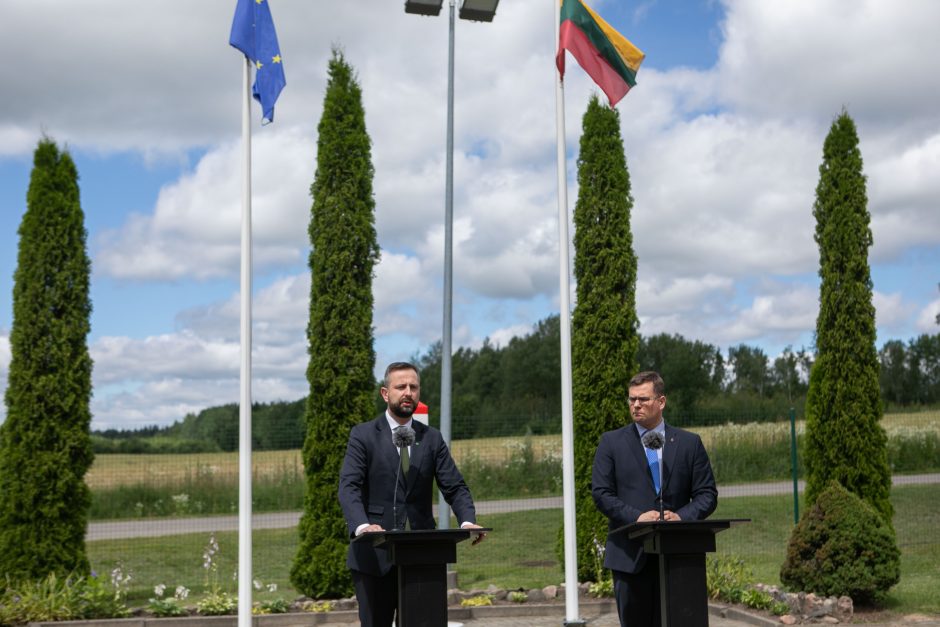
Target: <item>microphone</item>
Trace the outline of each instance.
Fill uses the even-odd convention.
[[[641,439],[644,446],[651,450],[656,451],[662,448],[664,444],[664,436],[658,432],[650,430],[645,433]],[[660,520],[664,520],[664,511],[662,491],[662,479],[660,479],[660,489],[657,495],[657,499],[659,506]]]
[[[402,453],[401,449],[415,443],[415,431],[409,426],[401,426],[392,431],[393,443],[399,450],[400,456]],[[393,499],[393,511],[394,525],[396,529],[400,528],[399,520],[397,514],[397,504],[398,482],[400,475],[402,463],[399,460],[396,471],[395,485]]]

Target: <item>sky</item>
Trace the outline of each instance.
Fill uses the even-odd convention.
[[[634,89],[617,105],[634,198],[631,225],[638,262],[637,305],[641,334],[675,333],[723,348],[745,343],[777,356],[786,346],[811,347],[818,305],[818,258],[812,209],[824,137],[843,108],[858,124],[874,242],[870,252],[879,343],[938,331],[934,318],[940,310],[940,41],[933,32],[940,21],[940,4],[932,0],[646,0],[594,0],[591,7],[647,54]],[[68,150],[77,164],[92,267],[93,428],[128,428],[170,424],[206,407],[239,400],[241,55],[227,44],[235,0],[201,0],[169,12],[164,4],[110,0],[2,0],[0,140],[0,387],[5,388],[9,365],[13,275],[33,152],[44,135]],[[374,166],[375,222],[382,254],[373,279],[376,375],[390,362],[424,354],[442,335],[448,4],[437,18],[405,14],[401,0],[328,2],[271,0],[287,81],[270,125],[260,126],[261,108],[252,109],[253,217],[253,400],[296,400],[306,394],[310,189],[316,166],[316,140],[332,47],[340,47],[361,85]],[[554,43],[555,0],[502,0],[493,23],[455,23],[454,346],[479,347],[486,338],[501,347],[559,309]],[[577,199],[576,162],[582,115],[596,87],[569,55],[564,94],[569,208]]]

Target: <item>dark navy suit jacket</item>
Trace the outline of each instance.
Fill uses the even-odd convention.
[[[470,492],[455,464],[439,431],[417,421],[411,421],[417,439],[410,449],[410,467],[407,475],[400,473],[396,495],[396,475],[400,462],[400,455],[393,443],[388,422],[384,413],[374,420],[356,425],[351,431],[339,481],[339,499],[350,537],[354,537],[356,529],[363,524],[379,524],[386,530],[396,529],[393,505],[397,503],[398,524],[403,526],[406,515],[412,530],[436,528],[432,508],[432,497],[434,480],[459,522],[476,522],[474,506]],[[374,547],[369,543],[350,543],[346,565],[351,569],[377,576],[386,574],[392,567],[386,549]]]
[[[592,495],[597,507],[609,520],[609,531],[635,522],[643,512],[659,509],[652,477],[642,443],[636,425],[632,423],[619,429],[602,434],[595,456],[592,474]],[[683,521],[703,520],[714,511],[717,505],[717,489],[709,460],[699,435],[666,424],[662,459],[663,509],[676,512]],[[641,542],[629,539],[625,533],[617,533],[607,537],[604,565],[608,568],[627,573],[635,573],[642,569],[646,558]]]

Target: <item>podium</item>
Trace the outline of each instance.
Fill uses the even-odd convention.
[[[396,616],[396,627],[439,627],[447,624],[447,563],[456,563],[456,547],[458,543],[482,532],[488,532],[492,528],[470,529],[397,530],[365,533],[355,538],[354,542],[371,542],[376,546],[383,546],[388,549],[390,561],[398,568],[398,610]]]
[[[657,554],[659,561],[661,625],[665,627],[708,627],[708,598],[706,580],[705,553],[716,551],[716,534],[735,525],[751,521],[748,519],[709,519],[698,521],[658,521],[628,524],[609,533],[626,533],[630,539],[643,542],[644,551],[648,554]]]

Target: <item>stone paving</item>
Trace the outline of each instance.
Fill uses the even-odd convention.
[[[564,608],[551,608],[550,610],[527,615],[509,616],[484,615],[474,618],[451,620],[446,627],[564,627],[565,622]],[[779,620],[748,613],[736,608],[720,608],[712,605],[709,620],[709,627],[770,627],[782,625]],[[865,623],[852,623],[866,627],[940,627],[940,617],[934,616],[913,615],[906,617],[901,617],[891,622]],[[584,617],[586,627],[620,627],[616,612],[605,612]],[[335,623],[329,620],[330,627],[359,627],[358,621]]]

